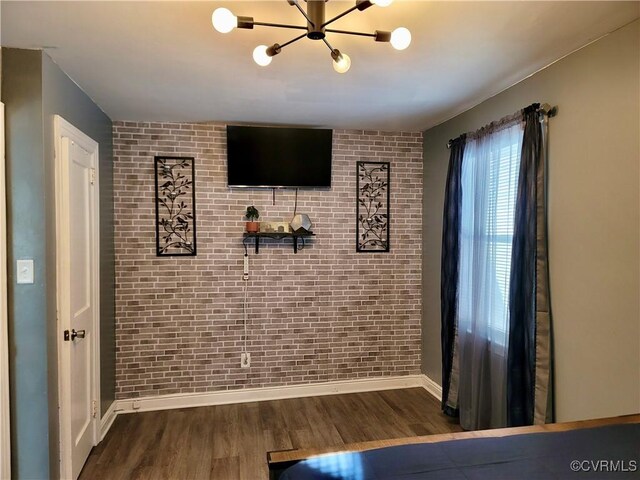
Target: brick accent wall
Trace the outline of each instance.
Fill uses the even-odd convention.
[[[311,216],[317,236],[295,255],[289,241],[261,243],[259,256],[250,248],[251,277],[248,286],[249,310],[247,349],[251,354],[251,368],[240,369],[240,354],[243,350],[243,213],[248,204],[259,208],[262,220],[290,220],[294,204],[294,191],[276,191],[276,206],[270,190],[229,190],[226,185],[226,127],[220,124],[114,122],[114,164],[116,286],[117,398],[220,390],[414,374],[420,373],[421,303],[422,133],[334,130],[332,190],[300,190],[297,211]],[[156,257],[153,155],[170,154],[195,157],[197,229],[197,257]],[[391,251],[387,253],[355,253],[356,164],[358,160],[391,161]]]

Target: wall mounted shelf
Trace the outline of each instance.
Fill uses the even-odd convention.
[[[259,254],[260,238],[268,238],[280,240],[286,238],[292,238],[293,250],[296,254],[298,250],[298,240],[301,238],[304,246],[304,239],[314,236],[316,235],[312,232],[304,233],[298,233],[288,232],[284,233],[272,232],[259,232],[255,233],[244,233],[243,244],[248,239],[253,238],[255,243],[255,253]]]

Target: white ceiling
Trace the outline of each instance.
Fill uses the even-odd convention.
[[[329,41],[352,57],[352,68],[344,76],[333,71],[328,49],[320,42],[304,39],[284,49],[267,68],[257,66],[252,59],[253,48],[259,44],[283,43],[296,35],[298,31],[260,27],[220,34],[211,27],[211,12],[220,5],[229,8],[237,15],[253,16],[256,21],[305,24],[299,12],[285,1],[161,2],[14,2],[2,0],[0,40],[3,46],[44,49],[113,120],[215,121],[355,128],[420,130],[441,122],[499,92],[559,58],[640,16],[640,2],[587,1],[515,2],[397,1],[388,8],[374,6],[363,12],[355,12],[335,23],[334,28],[368,31],[406,26],[413,33],[413,44],[402,53],[368,38],[331,35]],[[333,0],[326,5],[329,18],[355,3]]]

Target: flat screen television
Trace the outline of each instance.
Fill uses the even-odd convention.
[[[329,188],[331,184],[332,144],[332,130],[325,129],[233,126],[227,126],[227,151],[228,183],[229,187],[276,188]]]

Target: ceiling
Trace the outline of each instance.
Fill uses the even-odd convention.
[[[223,5],[238,15],[253,16],[256,21],[304,24],[301,14],[285,1],[167,2],[13,2],[2,0],[0,40],[3,47],[44,48],[54,61],[114,120],[217,121],[239,123],[395,130],[421,130],[437,124],[483,101],[576,49],[632,21],[640,15],[640,2],[587,1],[517,2],[397,1],[387,8],[374,6],[363,12],[356,11],[335,23],[334,28],[373,32],[403,26],[412,30],[413,42],[406,51],[396,51],[388,44],[375,43],[371,38],[330,35],[329,41],[352,58],[351,71],[341,75],[333,71],[328,48],[320,42],[304,39],[284,49],[268,67],[258,67],[252,59],[253,48],[260,44],[284,43],[299,32],[263,27],[220,34],[211,27],[211,12]],[[332,17],[355,3],[333,0],[327,4],[327,17]]]

